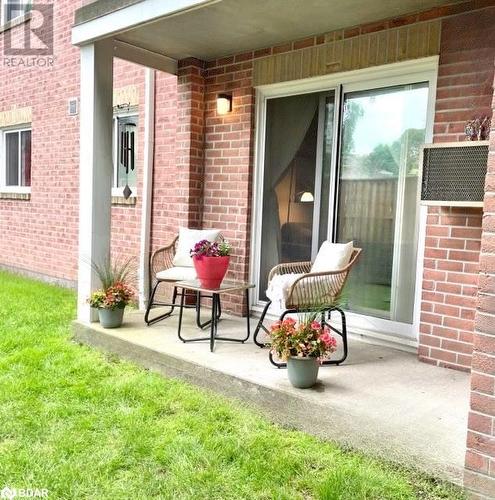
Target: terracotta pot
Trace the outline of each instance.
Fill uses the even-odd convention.
[[[230,257],[228,256],[215,257],[199,256],[193,256],[193,262],[197,275],[202,287],[209,289],[215,289],[219,288],[225,276],[229,265]]]

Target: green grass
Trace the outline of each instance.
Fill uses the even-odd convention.
[[[262,499],[267,498],[282,499],[305,498],[344,499],[464,498],[457,488],[342,449],[333,444],[320,441],[310,436],[273,425],[255,412],[179,381],[169,380],[135,366],[70,342],[70,320],[74,317],[75,299],[72,292],[0,272],[0,486],[49,488],[50,498],[141,499],[155,498]]]

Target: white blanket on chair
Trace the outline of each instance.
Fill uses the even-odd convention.
[[[266,292],[267,297],[271,300],[273,304],[281,309],[285,309],[285,305],[289,290],[296,280],[304,274],[288,273],[290,274],[275,275],[269,283]]]

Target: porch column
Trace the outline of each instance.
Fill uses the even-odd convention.
[[[112,176],[112,120],[113,56],[113,47],[111,41],[106,40],[80,47],[80,182],[78,284],[78,320],[88,322],[95,320],[94,313],[86,302],[90,293],[99,286],[99,282],[90,262],[103,263],[110,255],[111,190]]]
[[[178,197],[177,201],[178,223],[185,226],[196,228],[201,227],[202,219],[202,206],[204,171],[204,125],[205,101],[204,62],[193,58],[179,61],[178,67],[177,98],[177,148],[176,153],[178,176]]]
[[[480,269],[477,309],[473,342],[474,346],[471,377],[471,397],[468,421],[465,485],[473,494],[472,498],[495,498],[495,120],[492,119],[490,139],[490,150],[485,188],[483,215],[483,228],[481,244]],[[491,105],[495,112],[495,94]]]

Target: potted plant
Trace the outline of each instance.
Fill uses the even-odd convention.
[[[211,242],[207,240],[201,240],[192,248],[190,252],[199,281],[204,288],[211,289],[215,289],[219,288],[226,274],[230,261],[231,245],[225,240],[218,242]]]
[[[308,318],[300,320],[299,322],[289,317],[281,321],[275,322],[271,327],[270,335],[271,339],[271,349],[278,357],[287,362],[288,376],[289,380],[294,387],[301,388],[310,388],[316,383],[321,359],[327,357],[336,350],[337,344],[335,337],[331,335],[329,327],[317,321],[315,313]]]
[[[113,264],[109,261],[102,265],[94,264],[91,265],[99,277],[102,287],[92,293],[88,300],[90,306],[98,310],[99,320],[101,324],[104,328],[116,328],[121,326],[125,307],[133,301],[135,295],[134,291],[127,283],[130,278],[132,270],[131,267],[132,258],[124,262],[117,261]]]

